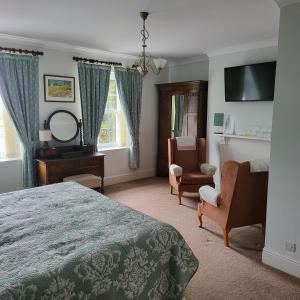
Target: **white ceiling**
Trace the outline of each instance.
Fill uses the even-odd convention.
[[[228,47],[250,43],[254,43],[277,38],[279,22],[279,8],[273,0],[108,0],[19,0],[0,0],[0,32],[7,34],[52,41],[61,42],[108,51],[136,55],[141,51],[141,42],[140,31],[142,22],[139,15],[139,11],[146,10],[150,12],[146,25],[150,34],[147,50],[154,56],[161,56],[171,59],[191,57]]]

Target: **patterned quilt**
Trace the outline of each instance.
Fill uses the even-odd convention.
[[[74,183],[62,183],[8,193],[0,195],[0,300],[21,299],[59,299],[63,300],[74,299],[86,300],[91,299],[150,299],[155,300],[182,299],[185,287],[198,268],[198,262],[183,238],[173,227],[136,211],[87,188]]]

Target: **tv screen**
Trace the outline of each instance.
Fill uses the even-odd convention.
[[[225,101],[228,102],[251,101],[273,101],[274,97],[275,76],[276,70],[276,62],[268,62],[264,63],[254,64],[234,67],[224,68],[225,82]]]

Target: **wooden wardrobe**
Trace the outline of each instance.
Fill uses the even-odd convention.
[[[174,83],[157,84],[159,98],[158,108],[159,106],[158,125],[158,145],[157,168],[157,176],[168,176],[168,146],[167,142],[169,138],[174,136],[174,122],[176,112],[174,107],[178,107],[178,103],[180,103],[180,114],[180,131],[178,131],[178,123],[176,127],[177,129],[175,136],[189,136],[206,137],[207,115],[207,96],[208,82],[206,81],[195,80],[195,81],[178,82]],[[177,102],[177,106],[173,104]]]

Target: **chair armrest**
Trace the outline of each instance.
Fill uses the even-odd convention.
[[[183,168],[175,164],[171,164],[169,168],[170,173],[175,176],[178,177],[182,176]]]
[[[219,203],[218,204],[219,200],[220,192],[210,186],[203,186],[199,188],[200,199],[216,207],[218,207]]]
[[[202,163],[201,165],[200,163],[200,171],[204,174],[209,176],[213,176],[215,173],[217,169],[216,167],[210,164],[206,163]]]

